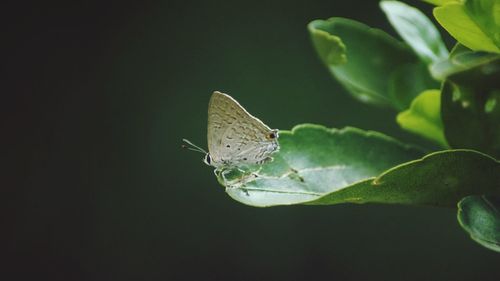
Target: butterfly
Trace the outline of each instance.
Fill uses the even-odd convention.
[[[278,135],[278,129],[271,129],[260,120],[249,113],[234,99],[230,96],[221,92],[215,91],[210,98],[208,109],[208,126],[207,130],[208,152],[197,146],[185,139],[182,140],[190,145],[189,149],[205,153],[203,160],[207,165],[215,167],[216,174],[222,173],[223,179],[226,172],[233,169],[240,169],[253,165],[259,165],[272,160],[271,154],[279,150]]]

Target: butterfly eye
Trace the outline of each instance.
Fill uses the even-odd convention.
[[[272,132],[267,135],[268,140],[269,139],[274,139],[278,136],[277,135],[274,131]]]
[[[211,158],[209,153],[208,152],[205,156],[204,161],[206,164],[210,166],[211,164]]]

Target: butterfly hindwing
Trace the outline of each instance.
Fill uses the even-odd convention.
[[[271,154],[277,150],[279,146],[277,140],[278,136],[277,131],[271,129],[261,121],[250,114],[235,100],[228,95],[218,92],[214,92],[209,102],[208,117],[208,131],[207,135],[209,152],[212,159],[212,165],[216,167],[227,166],[238,166],[246,164],[258,164],[264,162]]]

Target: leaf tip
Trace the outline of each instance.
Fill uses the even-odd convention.
[[[326,21],[322,20],[314,20],[308,24],[308,28],[315,48],[322,61],[327,65],[338,65],[347,63],[346,49],[345,45],[340,37],[334,35],[327,31],[322,28]]]

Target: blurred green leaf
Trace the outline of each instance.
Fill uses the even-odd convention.
[[[380,7],[385,13],[392,25],[403,39],[414,51],[422,60],[428,64],[448,58],[448,51],[442,40],[438,31],[431,21],[420,11],[417,9],[404,3],[397,1],[380,1]]]
[[[318,29],[310,29],[312,40],[320,59],[328,65],[339,65],[347,62],[346,55],[345,46],[340,38],[322,30]]]
[[[313,44],[322,61],[328,68],[333,76],[355,97],[363,102],[385,106],[391,106],[399,110],[407,108],[412,99],[422,91],[426,89],[438,87],[437,82],[431,80],[430,75],[424,64],[407,46],[380,30],[371,28],[361,23],[352,20],[341,18],[331,18],[327,20],[314,20],[308,26]],[[395,94],[391,93],[391,88],[404,89],[402,93]],[[411,87],[397,85],[407,85],[411,80]],[[411,72],[411,79],[406,75]]]
[[[475,51],[500,52],[500,46],[494,44],[493,38],[492,38],[483,31],[475,20],[477,18],[470,18],[468,10],[464,4],[458,3],[450,3],[443,6],[434,8],[433,12],[436,19],[458,42]],[[489,29],[491,20],[480,21],[480,23],[487,25]]]
[[[500,166],[498,162],[486,155],[474,151],[464,150],[453,150],[433,153],[417,161],[423,154],[420,150],[410,147],[380,133],[363,131],[355,128],[331,129],[316,125],[299,125],[291,131],[282,131],[280,139],[280,151],[274,155],[274,161],[264,164],[260,170],[254,170],[255,177],[249,175],[241,177],[241,186],[226,188],[226,192],[234,199],[242,203],[260,207],[280,205],[303,204],[369,203],[422,204],[437,206],[455,206],[459,199],[470,194],[485,193],[496,188],[500,178]]]
[[[466,11],[469,16],[478,26],[493,42],[496,46],[498,51],[500,48],[500,0],[465,0],[464,4]]]
[[[423,0],[423,1],[437,6],[441,6],[445,4],[450,3],[456,2],[459,3],[463,1],[461,0]]]
[[[453,74],[471,69],[498,59],[500,58],[500,54],[477,51],[473,51],[458,43],[453,49],[448,59],[439,62],[432,65],[430,69],[432,75],[435,79],[442,80]]]
[[[440,114],[440,90],[428,90],[423,92],[414,99],[409,109],[397,115],[397,123],[404,129],[439,143],[443,147],[448,147],[448,146],[444,137],[443,126]]]
[[[465,71],[458,72],[449,76],[442,87],[441,106],[441,114],[444,126],[445,135],[449,145],[455,148],[469,148],[481,151],[500,159],[500,85],[499,81],[500,73],[500,58],[476,66]]]
[[[498,197],[484,196],[470,196],[466,197],[458,203],[458,220],[463,229],[470,235],[472,239],[485,247],[495,251],[500,252],[500,200]]]
[[[413,95],[408,95],[408,93],[417,93],[416,96],[419,94],[426,89],[421,89],[425,85],[429,85],[429,87],[438,88],[439,84],[428,75],[421,75],[421,73],[428,73],[428,66],[423,62],[418,64],[401,66],[397,71],[394,71],[388,80],[389,88],[388,87],[389,96],[397,109],[404,110],[408,108],[415,97]]]

